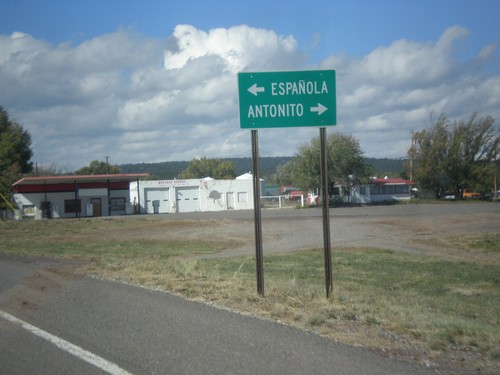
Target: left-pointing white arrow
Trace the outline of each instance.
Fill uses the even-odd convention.
[[[329,109],[323,105],[319,103],[318,104],[316,107],[311,107],[310,110],[312,112],[317,112],[319,116]]]
[[[263,87],[258,87],[256,83],[249,88],[248,89],[249,92],[256,96],[260,92],[265,92],[265,88]]]

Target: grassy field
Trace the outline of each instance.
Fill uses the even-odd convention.
[[[0,253],[78,259],[87,261],[80,272],[171,291],[193,299],[207,301],[239,311],[285,322],[350,344],[363,346],[392,356],[422,363],[436,363],[452,372],[458,368],[466,372],[495,373],[500,367],[500,234],[454,238],[458,246],[471,252],[471,258],[464,259],[442,256],[425,256],[381,249],[333,249],[334,290],[330,299],[325,299],[323,249],[264,256],[265,299],[256,294],[255,262],[253,257],[212,258],[203,256],[216,253],[231,246],[232,242],[186,241],[167,241],[147,234],[151,223],[141,219],[83,219],[28,222],[0,222]],[[166,221],[160,224],[168,230],[197,224],[192,222]]]

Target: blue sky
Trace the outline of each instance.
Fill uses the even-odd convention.
[[[0,92],[0,104],[32,133],[36,162],[71,170],[107,156],[115,163],[187,160],[196,157],[250,156],[249,134],[238,127],[236,73],[241,70],[270,70],[337,69],[338,125],[330,130],[355,135],[368,157],[404,157],[409,143],[409,131],[428,127],[431,115],[446,113],[450,118],[462,119],[474,112],[500,118],[499,0],[461,0],[304,1],[208,1],[106,0],[66,1],[0,0],[0,86],[13,88]],[[293,155],[299,146],[317,135],[315,129],[260,131],[261,155]]]
[[[151,0],[132,1],[128,0],[94,0],[78,1],[56,0],[1,0],[3,18],[0,27],[0,33],[8,34],[14,31],[21,31],[56,44],[70,41],[75,43],[123,28],[132,28],[143,35],[161,38],[166,38],[177,24],[189,24],[203,30],[244,24],[258,28],[270,29],[281,35],[293,35],[304,50],[310,52],[313,59],[323,58],[332,53],[346,53],[357,58],[381,45],[387,45],[401,38],[422,42],[436,40],[450,25],[460,25],[470,30],[468,53],[477,52],[481,45],[500,40],[500,28],[497,23],[500,10],[500,2],[496,0],[385,0],[371,1],[367,0],[319,1],[289,0],[261,0],[245,1],[223,0],[183,0],[179,1]],[[320,35],[320,41],[315,43],[316,35]]]

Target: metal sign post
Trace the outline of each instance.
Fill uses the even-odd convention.
[[[326,129],[323,127],[320,128],[321,170],[321,195],[323,215],[323,228],[324,250],[325,275],[326,293],[326,298],[330,298],[330,294],[333,289],[332,264],[331,255],[330,232],[329,207],[328,182],[327,150],[326,143]]]
[[[260,296],[264,296],[264,282],[263,261],[262,238],[261,208],[260,203],[260,184],[258,156],[259,155],[258,148],[258,130],[251,130],[252,140],[252,173],[253,183],[254,205],[255,240],[256,246],[256,258],[257,290]]]
[[[259,295],[264,296],[261,208],[260,203],[260,183],[258,163],[258,137],[256,129],[293,127],[320,126],[321,150],[321,189],[323,208],[323,221],[326,293],[328,299],[333,288],[332,281],[332,275],[328,197],[327,156],[325,133],[325,126],[337,125],[336,98],[336,70],[312,70],[308,71],[259,72],[243,72],[238,74],[240,129],[252,129],[252,150],[255,230],[257,277],[257,287]]]

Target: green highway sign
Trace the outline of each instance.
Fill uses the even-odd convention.
[[[239,104],[240,128],[245,129],[256,129],[282,127],[328,126],[336,125],[336,70],[312,70],[310,71],[258,72],[238,73]]]

